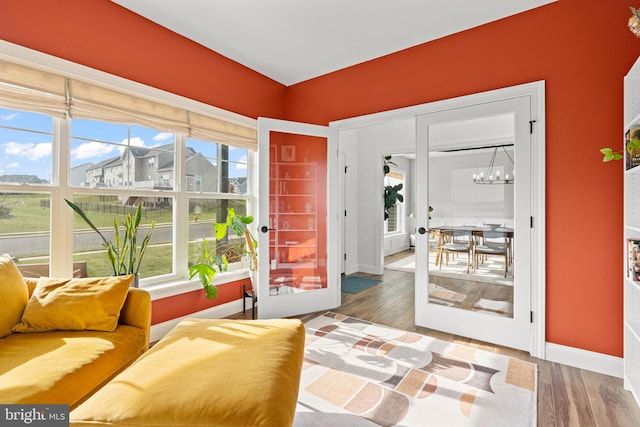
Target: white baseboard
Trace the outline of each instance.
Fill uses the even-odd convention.
[[[623,358],[612,356],[580,349],[551,343],[546,343],[545,348],[546,354],[545,356],[546,360],[596,372],[620,378],[623,378]]]
[[[616,377],[623,378],[623,358],[612,356],[580,349],[551,343],[546,343],[545,348],[545,359],[551,361]],[[242,311],[242,299],[238,299],[225,304],[207,309],[151,326],[150,337],[150,341],[154,342],[159,340],[178,324],[182,320],[186,318],[223,318]],[[361,265],[360,271],[364,272]]]
[[[353,273],[358,272],[358,264],[356,263],[347,263],[349,264],[345,264],[345,269],[344,273],[345,275],[349,275]]]
[[[238,299],[227,303],[181,317],[157,324],[151,326],[150,335],[150,342],[155,342],[159,340],[177,325],[182,320],[186,318],[208,318],[213,319],[226,317],[242,311],[242,299]],[[251,306],[249,302],[247,309],[251,310]]]
[[[369,274],[373,274],[377,275],[382,273],[376,269],[378,268],[374,265],[359,264],[358,266],[358,270],[356,271]]]

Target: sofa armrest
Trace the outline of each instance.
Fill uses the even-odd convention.
[[[147,291],[137,288],[129,288],[125,302],[120,314],[119,323],[122,324],[137,327],[144,330],[146,334],[147,345],[149,345],[151,317],[151,304],[150,295]]]

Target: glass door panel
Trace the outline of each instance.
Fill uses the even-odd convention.
[[[446,150],[435,148],[429,152],[429,205],[435,207],[431,214],[429,230],[431,234],[429,253],[429,274],[430,282],[429,295],[431,303],[500,316],[513,317],[514,266],[513,262],[514,216],[513,142],[486,147],[480,146]],[[513,114],[501,116],[504,130],[513,137]],[[430,127],[431,140],[437,148],[438,124]],[[461,131],[471,126],[468,120],[458,124]],[[483,120],[495,121],[496,116]]]
[[[326,288],[327,284],[326,269],[327,263],[326,230],[327,222],[326,189],[327,138],[286,134],[279,132],[270,132],[270,152],[274,154],[269,169],[270,198],[269,209],[269,258],[270,262],[269,281],[269,295],[278,295],[311,291]]]
[[[337,143],[336,132],[328,127],[291,122],[273,119],[260,118],[258,122],[260,167],[259,251],[258,316],[262,318],[281,317],[333,308],[339,306],[338,267],[339,241],[337,235],[337,201],[328,196],[336,194],[337,182]]]
[[[426,114],[417,118],[416,176],[419,190],[416,197],[417,215],[416,258],[430,262],[416,262],[416,323],[421,326],[524,350],[531,350],[531,324],[530,320],[531,294],[531,177],[530,97],[522,96],[483,104],[465,106]],[[484,131],[495,133],[491,139]],[[492,184],[478,182],[492,180]]]

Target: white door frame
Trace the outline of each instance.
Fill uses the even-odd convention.
[[[531,356],[545,359],[546,275],[545,249],[546,245],[545,234],[546,227],[545,212],[545,142],[545,81],[537,81],[529,83],[413,106],[362,116],[331,122],[330,126],[339,131],[339,148],[341,144],[340,134],[345,131],[381,124],[435,112],[523,96],[530,96],[532,128],[531,141],[531,205],[533,226],[531,232],[532,245],[531,250],[531,282],[532,336]],[[382,198],[380,198],[378,211],[382,211]],[[382,251],[382,239],[379,239],[380,249]]]

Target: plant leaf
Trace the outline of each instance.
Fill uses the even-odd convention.
[[[108,244],[108,241],[106,239],[98,229],[91,221],[82,210],[79,206],[72,202],[67,199],[64,199],[67,204],[84,220],[86,224],[90,226],[101,238],[105,244]]]

